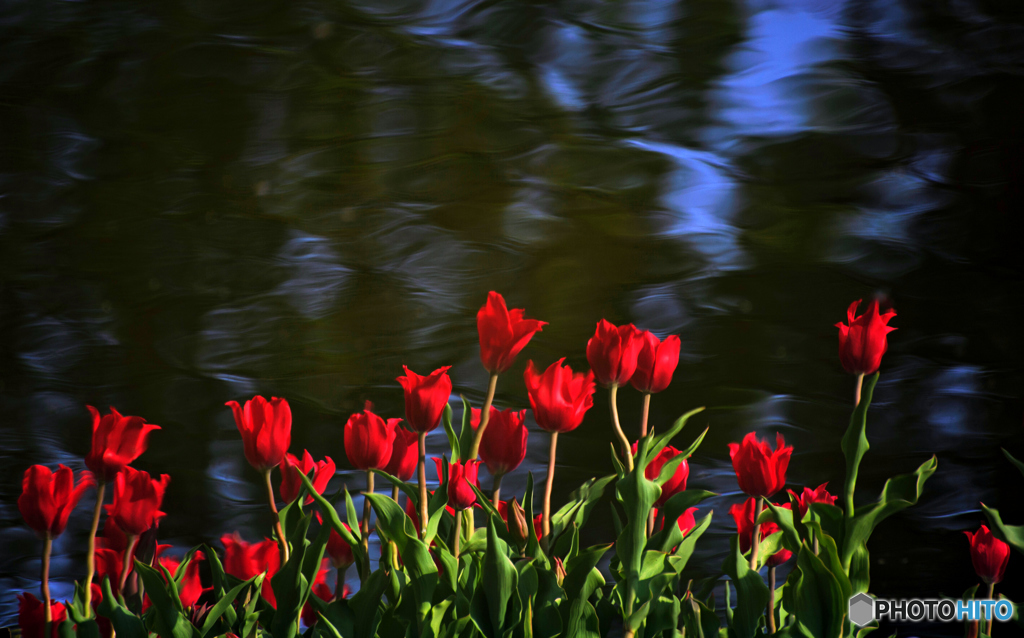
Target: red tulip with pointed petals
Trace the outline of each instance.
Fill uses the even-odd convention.
[[[409,429],[418,432],[429,432],[436,428],[440,421],[443,411],[449,400],[452,390],[452,382],[447,372],[451,366],[439,368],[428,375],[422,376],[410,370],[407,366],[402,366],[406,374],[397,378],[404,390],[406,419]]]
[[[33,465],[24,472],[22,484],[22,493],[18,500],[18,507],[28,526],[40,535],[59,536],[65,529],[69,515],[87,489],[95,484],[92,473],[85,471],[81,472],[76,486],[73,470],[61,464],[56,472],[52,472],[47,466]]]
[[[839,328],[839,353],[841,364],[847,372],[855,374],[871,374],[878,370],[882,356],[887,350],[887,334],[897,328],[886,325],[897,313],[891,309],[880,315],[878,300],[871,301],[865,314],[860,316],[855,316],[856,310],[862,300],[857,300],[849,306],[847,324],[840,322],[834,325]]]
[[[109,414],[102,416],[96,408],[86,405],[93,418],[91,448],[85,459],[86,466],[91,470],[100,482],[111,482],[119,471],[128,465],[146,451],[150,432],[161,429],[158,425],[146,423],[144,418],[135,416],[123,416],[112,406]]]
[[[318,494],[322,494],[336,471],[335,462],[328,456],[323,461],[315,462],[308,451],[304,449],[302,461],[288,452],[280,466],[282,478],[280,488],[281,497],[285,501],[290,503],[298,497],[302,487],[302,482],[298,474],[301,473],[308,476],[311,470],[315,470],[312,480],[313,486]],[[308,495],[303,504],[310,505],[314,500],[312,495]]]
[[[225,404],[232,409],[237,428],[243,439],[245,458],[254,468],[262,472],[268,471],[283,461],[291,442],[292,413],[286,399],[274,397],[268,402],[263,396],[255,396],[242,407],[235,401],[230,401]]]
[[[1000,583],[1003,579],[1010,555],[1010,546],[993,535],[987,526],[983,525],[974,533],[964,531],[969,540],[972,563],[978,576],[987,584]]]
[[[570,366],[562,366],[563,358],[550,365],[543,374],[538,374],[533,362],[529,362],[524,374],[524,379],[533,413],[538,426],[549,432],[566,432],[574,430],[581,424],[585,414],[593,405],[593,396],[595,389],[594,377],[592,372],[574,374]]]
[[[447,495],[448,495],[448,504],[456,510],[463,510],[473,506],[476,501],[476,495],[471,485],[479,488],[478,475],[478,469],[479,461],[469,460],[470,461],[449,463]],[[442,477],[442,459],[434,458],[437,468],[438,476]]]
[[[418,433],[410,431],[403,427],[395,426],[391,457],[383,470],[402,481],[409,481],[416,472],[418,460]]]
[[[160,510],[163,498],[171,477],[167,474],[161,475],[160,479],[152,479],[147,472],[137,470],[128,466],[115,477],[113,503],[105,506],[108,516],[112,518],[118,527],[126,533],[138,536],[155,526],[165,513]]]
[[[503,475],[516,469],[525,458],[528,435],[528,431],[525,425],[525,410],[515,411],[508,409],[501,411],[491,405],[488,424],[480,443],[479,456],[483,460],[492,476]],[[473,408],[471,414],[471,426],[475,430],[479,427],[481,410]]]
[[[225,572],[243,580],[247,580],[265,571],[267,575],[262,586],[261,595],[270,605],[276,609],[276,599],[270,581],[280,568],[280,555],[279,546],[276,541],[269,539],[254,543],[243,541],[237,531],[235,534],[225,535],[220,539],[225,548],[224,568]]]
[[[18,596],[19,604],[18,623],[23,638],[45,638],[45,606],[43,602],[37,599],[31,593],[25,593]],[[67,618],[65,606],[59,602],[51,601],[50,605],[52,622],[51,627],[51,638],[57,638],[59,625]]]
[[[792,490],[787,490],[797,501],[801,521],[812,503],[823,503],[833,505],[837,499],[837,496],[829,494],[827,490],[827,482],[813,489],[805,487],[802,492],[798,494]]]
[[[402,420],[395,418],[386,420],[372,412],[372,403],[367,401],[363,412],[351,415],[344,427],[344,442],[346,454],[350,462],[355,468],[363,470],[384,469],[391,458],[395,429]]]
[[[641,336],[642,346],[638,354],[636,370],[630,380],[634,388],[643,393],[649,394],[658,393],[666,389],[670,383],[674,372],[678,364],[680,348],[680,338],[675,335],[670,335],[663,341],[649,331],[642,331]]]
[[[636,370],[639,354],[644,342],[640,332],[632,323],[618,327],[603,319],[598,323],[594,336],[588,341],[586,353],[596,381],[604,387],[621,386],[629,382]]]
[[[740,444],[729,443],[730,455],[740,488],[748,495],[770,497],[784,487],[786,481],[785,475],[794,448],[786,447],[783,436],[777,432],[776,449],[773,451],[767,442],[758,441],[755,434],[751,432],[746,435]]]
[[[494,374],[500,374],[508,370],[513,364],[517,356],[537,332],[541,331],[546,322],[525,318],[523,309],[508,310],[504,298],[499,293],[491,291],[485,304],[477,313],[477,323],[481,352],[481,360],[485,369]]]

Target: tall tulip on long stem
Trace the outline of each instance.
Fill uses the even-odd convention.
[[[404,365],[405,374],[397,378],[404,391],[406,423],[411,431],[418,433],[418,467],[420,516],[422,521],[428,521],[427,493],[425,465],[426,455],[426,434],[436,428],[452,391],[452,384],[447,372],[451,366],[439,368],[428,375],[419,375]],[[425,522],[421,527],[421,534],[425,534],[426,526]]]
[[[351,414],[344,427],[344,441],[346,454],[350,462],[355,468],[366,471],[367,479],[367,489],[364,496],[364,512],[361,527],[362,546],[366,549],[370,532],[370,500],[368,496],[374,491],[374,469],[384,469],[391,459],[395,437],[395,431],[402,419],[395,418],[386,420],[372,411],[372,403],[367,400],[363,412]]]
[[[614,428],[622,446],[622,453],[629,470],[633,471],[633,463],[629,441],[622,430],[617,407],[617,391],[619,386],[628,383],[635,373],[639,354],[644,343],[641,333],[633,324],[616,326],[603,319],[597,325],[595,333],[588,342],[586,353],[597,383],[609,389],[610,406]]]
[[[858,299],[847,308],[847,323],[840,322],[834,325],[839,329],[839,355],[841,364],[847,372],[857,375],[854,405],[859,405],[864,375],[872,374],[878,370],[882,357],[888,348],[887,334],[897,329],[886,324],[897,314],[892,308],[883,314],[879,314],[879,304],[877,300],[870,301],[866,314],[856,317],[856,310],[862,300]]]

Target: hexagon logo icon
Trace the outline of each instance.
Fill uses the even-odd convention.
[[[874,619],[874,599],[869,595],[865,593],[859,593],[849,598],[849,618],[851,622],[858,626],[864,627]]]

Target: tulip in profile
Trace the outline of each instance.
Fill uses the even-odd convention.
[[[459,511],[472,507],[476,500],[476,494],[471,486],[479,487],[478,476],[478,469],[479,461],[456,461],[448,464],[448,482],[447,487],[448,505]],[[434,458],[439,478],[443,475],[442,459]]]
[[[778,432],[776,439],[776,449],[773,451],[768,443],[757,440],[755,433],[751,432],[746,435],[740,444],[729,443],[730,455],[740,488],[748,495],[756,497],[771,497],[785,486],[785,476],[793,449],[785,446],[784,437]]]
[[[503,476],[517,468],[525,458],[528,435],[528,430],[524,424],[526,410],[514,411],[510,409],[500,411],[492,406],[490,410],[490,425],[481,440],[479,455],[494,478],[494,502],[500,502],[500,483]],[[480,410],[473,409],[471,415],[471,426],[476,430],[480,423]]]
[[[347,457],[354,467],[361,470],[384,469],[391,457],[395,427],[402,420],[396,418],[385,420],[372,411],[372,403],[367,401],[363,412],[352,414],[344,427],[344,444]]]
[[[311,481],[317,493],[321,495],[336,472],[336,466],[331,458],[327,457],[322,461],[314,462],[308,450],[304,450],[302,460],[289,453],[285,457],[280,466],[282,477],[280,489],[282,499],[289,503],[297,499],[302,487],[302,483],[298,474],[309,475],[310,471],[315,471]],[[303,503],[309,506],[314,500],[312,495],[308,495]]]
[[[804,518],[811,504],[816,503],[821,503],[833,505],[837,499],[837,496],[831,495],[827,490],[827,481],[813,490],[805,486],[802,492],[798,494],[792,490],[787,490],[797,502],[800,519]]]
[[[644,342],[640,332],[632,324],[616,326],[603,319],[598,323],[594,336],[588,341],[586,353],[588,361],[598,383],[609,389],[609,399],[613,425],[621,443],[621,451],[628,469],[632,471],[634,463],[630,450],[630,443],[622,429],[617,408],[617,393],[618,387],[628,382],[636,370],[638,357]]]
[[[276,610],[276,599],[271,584],[271,580],[281,566],[281,558],[278,544],[269,539],[254,543],[243,541],[237,531],[235,533],[221,536],[221,541],[225,548],[225,554],[223,565],[226,573],[241,579],[246,580],[266,571],[260,595]]]
[[[391,457],[383,471],[405,482],[409,481],[415,474],[418,460],[418,443],[419,433],[410,431],[402,426],[395,426]]]
[[[86,405],[93,418],[91,448],[85,459],[86,466],[95,474],[97,480],[103,483],[112,482],[118,472],[140,456],[147,449],[149,436],[152,431],[162,429],[157,425],[146,423],[144,418],[135,416],[123,416],[112,406],[109,414],[102,416],[96,408]]]
[[[484,368],[495,376],[508,370],[513,364],[517,356],[537,332],[541,331],[546,322],[525,318],[523,309],[508,310],[504,298],[497,292],[491,291],[485,304],[477,313],[477,323],[481,352],[481,358]]]
[[[452,390],[452,382],[447,372],[451,366],[444,366],[425,376],[418,375],[404,365],[405,375],[396,378],[404,389],[406,421],[411,430],[424,433],[429,432],[436,428],[440,421],[442,413],[449,400]]]
[[[235,401],[230,401],[225,404],[232,409],[237,428],[243,439],[245,458],[254,468],[261,472],[268,472],[282,462],[291,442],[292,413],[286,399],[273,397],[269,402],[263,397],[257,395],[241,406]]]
[[[641,336],[642,346],[638,354],[636,368],[630,380],[634,388],[645,394],[659,393],[668,387],[678,363],[680,347],[680,338],[675,335],[670,335],[663,341],[649,331],[642,331]]]
[[[65,529],[69,515],[87,489],[95,485],[93,475],[87,471],[81,472],[76,485],[73,470],[61,464],[56,472],[52,472],[47,466],[33,465],[24,472],[22,484],[22,493],[18,500],[18,507],[27,524],[42,537],[53,538],[60,535]]]
[[[574,373],[570,366],[561,366],[565,357],[552,363],[541,375],[530,360],[524,373],[524,379],[531,407],[538,426],[549,432],[558,433],[572,431],[581,424],[586,412],[592,407],[595,388],[593,372],[581,373]]]
[[[114,483],[113,503],[106,506],[107,514],[129,538],[140,535],[157,525],[159,520],[166,514],[159,509],[171,477],[165,473],[158,479],[152,479],[147,472],[128,467],[118,474]]]
[[[967,531],[963,532],[969,539],[972,564],[977,574],[986,584],[993,585],[1002,581],[1004,576],[1010,553],[1009,545],[993,535],[987,526],[981,525],[979,529],[973,533]]]
[[[878,370],[882,356],[887,351],[887,334],[897,328],[886,325],[897,313],[891,309],[880,315],[878,300],[871,300],[865,315],[855,316],[856,310],[862,300],[858,300],[849,305],[847,324],[840,322],[834,325],[839,328],[839,354],[841,363],[847,372],[860,375],[871,374]]]

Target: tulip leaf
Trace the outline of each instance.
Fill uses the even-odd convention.
[[[506,543],[498,538],[494,517],[489,517],[487,524],[487,542],[482,565],[482,580],[474,595],[474,603],[471,608],[474,621],[486,637],[503,638],[510,635],[515,627],[520,622],[522,607],[518,591],[518,573],[508,557],[509,549]],[[486,610],[486,619],[480,616]]]
[[[304,577],[302,569],[305,562],[307,550],[310,544],[305,535],[311,520],[311,516],[304,516],[299,522],[296,529],[296,541],[292,545],[290,557],[270,579],[276,602],[276,606],[273,619],[270,624],[270,634],[276,638],[293,638],[297,632],[297,621],[309,592],[312,581]]]
[[[937,460],[934,455],[912,473],[891,478],[885,483],[879,500],[862,508],[862,512],[851,518],[847,517],[842,556],[843,564],[848,571],[854,553],[860,545],[865,545],[876,525],[889,516],[901,510],[916,504],[923,490],[925,482],[937,469]]]
[[[626,512],[626,520],[616,542],[616,553],[621,562],[624,577],[632,589],[637,585],[645,546],[647,542],[646,529],[648,514],[661,492],[660,488],[644,476],[644,468],[651,458],[647,453],[647,448],[651,441],[651,436],[640,439],[636,456],[639,461],[634,469],[616,483],[616,496]]]
[[[452,455],[452,462],[462,461],[462,459],[459,439],[454,430],[452,422],[453,412],[450,405],[446,404],[442,413],[442,421],[443,427],[448,439]]]
[[[526,489],[524,493],[523,504],[524,513],[527,523],[528,532],[526,550],[526,556],[534,558],[546,569],[551,569],[551,564],[545,553],[541,550],[535,527],[533,521],[535,516],[534,509],[534,480],[532,472],[528,472]]]
[[[712,496],[716,495],[712,492],[701,490],[685,490],[672,496],[661,509],[665,523],[663,529],[652,535],[646,546],[648,550],[668,551],[677,546],[679,542],[683,538],[683,534],[677,525],[669,525],[669,521],[676,522],[685,511]]]
[[[438,582],[438,572],[427,546],[418,538],[411,521],[402,509],[389,497],[377,494],[366,495],[378,516],[377,526],[378,532],[386,540],[395,541],[405,568],[410,578],[410,584],[416,599],[418,621],[426,618],[430,608],[434,591]]]
[[[194,628],[188,620],[181,614],[182,608],[174,582],[166,583],[157,570],[138,560],[134,560],[135,569],[144,584],[147,593],[156,611],[154,630],[163,638],[191,638]],[[165,568],[164,573],[168,575]]]
[[[1018,551],[1024,553],[1024,526],[1014,526],[1003,523],[1001,516],[998,510],[982,504],[982,508],[992,526],[992,531],[995,535]]]
[[[843,502],[848,520],[854,516],[854,494],[861,460],[870,447],[866,434],[866,416],[872,400],[874,390],[880,375],[878,372],[864,380],[860,402],[855,407],[847,430],[841,442],[841,448],[844,453],[846,461],[846,473]]]
[[[802,541],[794,525],[793,511],[773,503],[765,498],[766,509],[762,511],[761,515],[758,519],[757,523],[763,523],[769,521],[776,523],[785,536],[785,546],[793,551],[797,551],[801,545]]]
[[[723,570],[731,579],[736,588],[737,602],[730,621],[730,625],[736,638],[753,638],[757,633],[769,596],[768,587],[758,572],[751,570],[748,562],[739,551],[738,536],[734,535],[730,538],[731,550],[724,563]]]
[[[843,598],[843,592],[837,579],[820,558],[814,554],[805,543],[798,552],[799,583],[796,588],[794,601],[795,605],[796,629],[807,638],[819,638],[827,636],[842,636],[848,603],[848,598]]]
[[[220,619],[229,610],[233,610],[233,604],[235,600],[242,591],[252,586],[255,576],[233,588],[221,597],[215,605],[210,609],[205,618],[203,624],[198,633],[201,638],[205,637],[213,629]]]
[[[549,546],[553,546],[553,541],[574,524],[581,528],[585,525],[590,515],[604,494],[607,488],[618,477],[615,475],[609,475],[598,479],[594,478],[589,479],[570,495],[570,502],[551,515],[551,529],[552,541],[549,541]]]
[[[414,503],[418,504],[419,497],[418,490],[418,486],[403,481],[383,470],[377,469],[370,469],[373,473],[382,477],[388,481],[392,486],[398,486],[403,493]]]
[[[626,474],[626,467],[620,459],[617,450],[617,446],[615,442],[610,442],[611,457],[616,471],[616,475],[620,478]]]
[[[460,449],[471,450],[475,435],[475,431],[471,424],[471,418],[472,410],[470,402],[464,396],[460,395],[463,407],[462,419],[459,438],[460,444]]]
[[[711,510],[696,526],[685,535],[674,552],[670,561],[677,573],[681,572],[684,568],[695,548],[696,542],[709,527],[713,516],[713,510]]]
[[[717,638],[719,634],[719,628],[720,624],[717,616],[714,611],[694,596],[688,594],[680,603],[680,613],[682,617],[685,634],[688,638]]]
[[[1021,461],[1012,456],[1004,447],[1002,451],[1005,457],[1024,475],[1024,462]]]
[[[327,522],[351,548],[358,569],[365,570],[368,559],[359,541],[345,525],[343,525],[333,505],[324,497],[315,491],[309,478],[299,471],[298,476],[314,498]],[[355,513],[355,508],[346,486],[345,491],[346,506],[349,526],[355,523],[355,527],[358,528],[358,517]],[[364,576],[361,570],[360,577]]]
[[[383,595],[388,585],[388,579],[383,569],[378,569],[370,574],[353,597],[347,601],[344,607],[334,603],[328,606],[328,616],[340,630],[345,630],[350,624],[352,628],[352,633],[345,633],[346,638],[350,635],[359,636],[374,636],[381,621],[381,615],[379,611]]]

